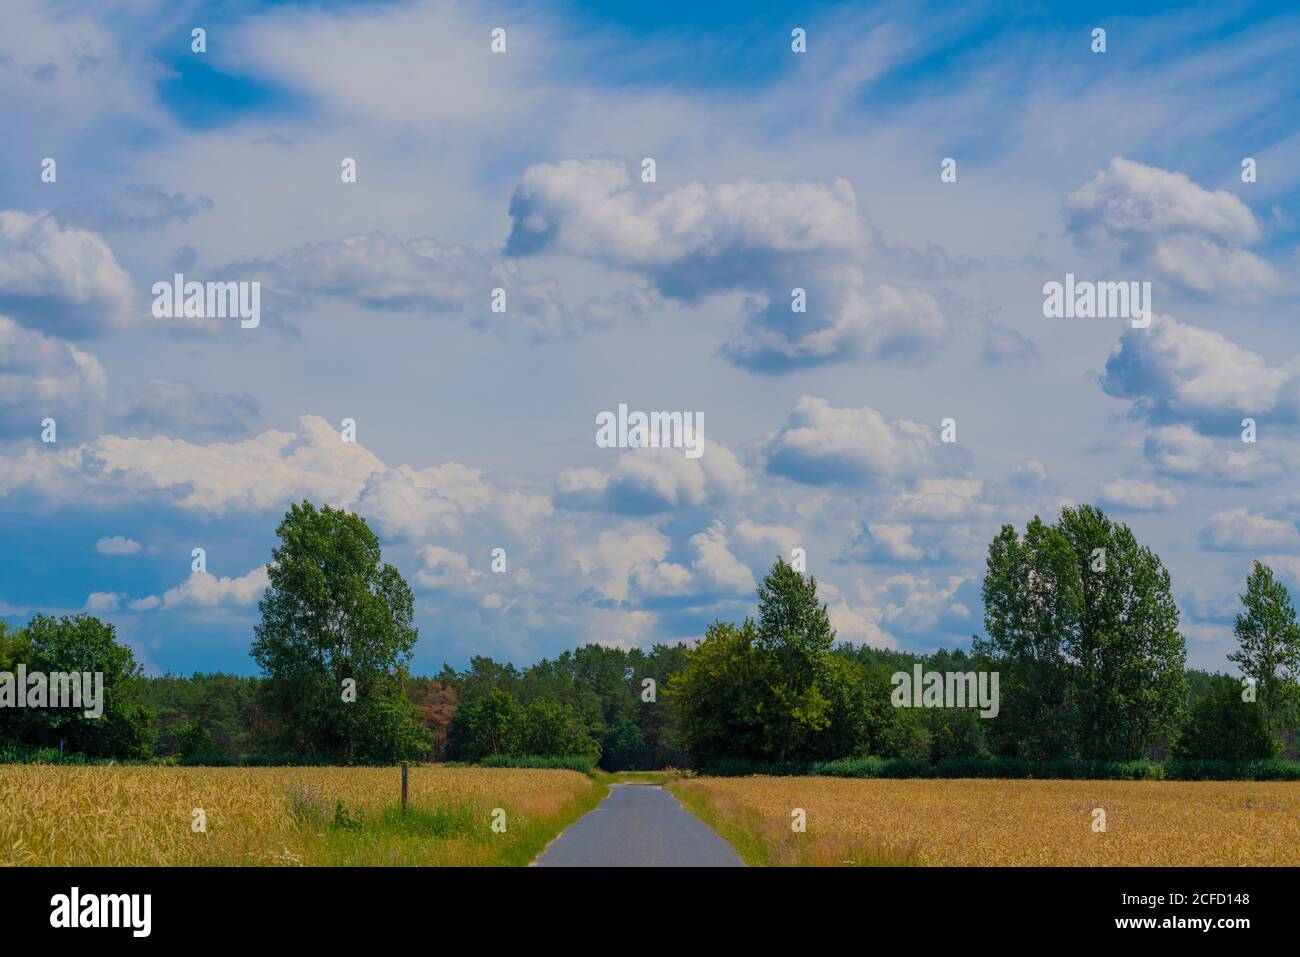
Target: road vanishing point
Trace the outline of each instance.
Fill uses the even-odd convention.
[[[610,793],[598,806],[564,831],[533,862],[534,866],[585,867],[743,867],[744,863],[734,849],[703,821],[684,809],[671,793],[658,785],[619,784],[610,786]]]

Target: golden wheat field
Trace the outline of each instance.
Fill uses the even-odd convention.
[[[736,845],[749,864],[865,865],[876,864],[960,865],[1084,865],[1125,866],[1300,865],[1300,784],[1277,782],[1041,781],[1015,780],[862,780],[831,778],[748,777],[681,780],[670,787],[681,800]],[[792,812],[799,807],[806,812],[806,833],[792,832]],[[1105,832],[1092,830],[1097,807],[1105,811]]]
[[[0,865],[107,865],[526,864],[553,835],[597,802],[605,790],[583,774],[561,770],[411,767],[409,780],[410,814],[400,815],[400,769],[303,767],[262,768],[0,765]],[[505,810],[505,833],[491,830],[495,808]],[[205,831],[195,831],[196,809],[201,809]],[[339,826],[338,802],[342,802],[344,826]]]

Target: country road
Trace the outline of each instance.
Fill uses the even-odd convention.
[[[673,795],[658,785],[612,785],[609,794],[598,807],[573,824],[551,843],[534,862],[534,866],[719,866],[736,867],[744,865],[738,854],[704,822],[685,810]]]

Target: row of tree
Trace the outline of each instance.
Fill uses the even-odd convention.
[[[478,761],[494,755],[592,755],[607,769],[821,760],[860,755],[919,758],[1002,756],[1033,760],[1165,757],[1240,759],[1271,756],[1294,741],[1300,670],[1300,628],[1286,590],[1266,566],[1254,564],[1235,627],[1240,647],[1231,657],[1248,681],[1188,669],[1168,572],[1130,530],[1091,506],[1064,509],[1054,525],[1035,518],[1022,533],[1005,525],[990,545],[984,586],[985,630],[970,650],[923,656],[837,643],[815,581],[779,558],[759,588],[757,616],[738,624],[716,622],[697,645],[656,645],[648,651],[588,645],[522,669],[483,656],[432,677],[412,677],[408,666],[416,638],[411,590],[396,569],[382,561],[378,539],[355,514],[304,503],[292,506],[280,525],[252,651],[260,678],[218,674],[146,678],[110,626],[86,614],[57,619],[38,616],[16,632],[0,627],[0,670],[104,671],[106,705],[101,720],[49,709],[0,709],[0,748],[60,748],[94,757],[178,756],[191,761],[389,762],[401,759]],[[937,672],[999,672],[998,717],[983,719],[975,708],[896,708],[892,676],[917,664]]]

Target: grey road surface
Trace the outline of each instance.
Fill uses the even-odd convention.
[[[614,785],[601,804],[563,832],[533,863],[537,866],[745,866],[738,854],[704,822],[684,809],[673,795],[657,785]]]

